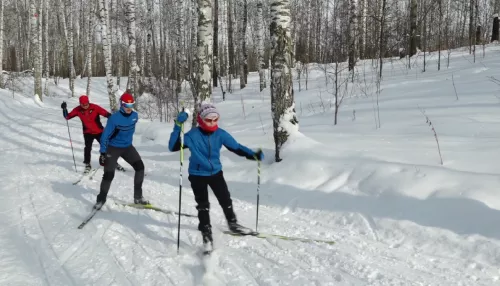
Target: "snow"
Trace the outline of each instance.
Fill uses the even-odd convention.
[[[253,149],[262,148],[267,156],[261,167],[259,231],[297,237],[336,241],[334,245],[281,240],[276,238],[235,237],[223,234],[225,219],[215,198],[211,196],[211,215],[216,250],[210,258],[202,259],[199,254],[202,242],[195,218],[181,217],[180,248],[177,255],[177,216],[120,206],[113,201],[132,201],[133,169],[120,159],[127,172],[117,172],[106,205],[82,231],[76,228],[90,211],[99,190],[102,168],[93,180],[85,179],[78,185],[71,185],[80,176],[75,172],[67,125],[59,107],[64,99],[72,109],[77,103],[77,97],[68,99],[68,80],[61,80],[57,86],[49,84],[51,97],[43,97],[43,103],[33,99],[32,81],[23,77],[24,91],[12,96],[12,91],[0,90],[0,151],[2,155],[0,197],[0,285],[361,285],[497,285],[500,280],[500,172],[498,166],[500,159],[500,103],[497,97],[500,87],[489,79],[500,71],[500,46],[487,45],[485,59],[479,52],[475,63],[466,49],[453,50],[449,67],[437,72],[437,53],[427,54],[427,72],[421,73],[423,56],[412,59],[413,69],[406,70],[404,60],[386,61],[379,99],[381,127],[375,129],[373,99],[376,90],[364,87],[361,79],[343,100],[338,116],[338,125],[333,125],[332,80],[326,85],[322,67],[311,65],[307,90],[299,91],[295,78],[295,107],[301,130],[293,133],[281,153],[282,163],[273,163],[274,147],[268,88],[259,94],[258,73],[250,73],[247,89],[235,91],[224,103],[219,89],[214,89],[214,101],[221,114],[220,126],[228,131],[241,143]],[[167,143],[174,122],[161,123],[156,120],[140,119],[133,142],[145,163],[144,195],[160,208],[177,211],[179,192],[179,153],[169,153]],[[255,228],[257,178],[257,164],[222,149],[221,160],[240,224]],[[83,171],[83,139],[80,120],[74,118],[69,124],[78,172]],[[105,78],[94,78],[91,101],[109,109]],[[196,214],[194,198],[188,180],[183,181],[181,212]],[[436,130],[443,159],[441,166],[434,134],[421,110],[428,116]],[[359,63],[358,71],[369,73],[365,78],[374,78],[370,61]],[[87,79],[76,79],[75,94],[85,93]],[[91,165],[98,166],[98,146],[95,142]],[[190,154],[186,150],[183,177],[187,178],[187,159]],[[245,104],[246,116],[241,113],[241,104]],[[452,75],[459,99],[455,97]]]

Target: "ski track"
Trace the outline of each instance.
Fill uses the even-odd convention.
[[[181,225],[195,227],[181,229],[181,254],[176,256],[176,246],[169,242],[176,241],[177,217],[153,211],[106,205],[81,231],[75,227],[87,213],[81,202],[73,198],[65,202],[67,198],[43,186],[50,183],[50,171],[42,169],[70,147],[64,134],[67,126],[54,118],[62,117],[59,111],[47,109],[45,115],[35,115],[41,111],[17,100],[19,104],[9,105],[3,101],[1,109],[14,110],[17,116],[0,111],[0,121],[9,133],[15,134],[7,142],[25,150],[20,160],[32,158],[42,161],[35,172],[33,165],[25,164],[26,169],[19,170],[21,182],[8,182],[10,187],[16,186],[17,196],[13,202],[14,207],[0,213],[7,214],[17,209],[20,219],[8,224],[9,228],[19,227],[36,258],[45,285],[187,285],[191,284],[227,285],[336,285],[427,285],[439,277],[438,281],[456,285],[465,275],[452,266],[463,262],[450,257],[441,257],[418,249],[406,249],[402,240],[394,247],[380,235],[378,221],[365,214],[336,214],[325,211],[299,209],[283,214],[281,209],[265,206],[261,207],[261,218],[271,218],[259,224],[259,231],[288,234],[283,228],[292,222],[294,236],[336,240],[336,245],[281,240],[277,238],[233,237],[213,232],[218,246],[208,259],[197,255],[201,244],[201,236],[196,229],[197,218],[182,218]],[[129,183],[132,172],[117,174],[110,197],[130,196],[129,192],[117,190]],[[81,187],[93,192],[80,194],[85,199],[95,196],[96,181],[84,180],[75,189],[68,185],[68,192],[79,192]],[[249,213],[255,207],[247,202],[233,199],[238,207],[235,212],[241,217],[254,217]],[[65,216],[64,224],[50,232],[43,219],[56,215]],[[211,218],[215,229],[225,221],[213,196]],[[116,223],[117,217],[125,214],[134,215],[134,225],[145,225],[138,228]],[[177,174],[178,169],[169,162],[155,162],[155,167],[165,173]],[[188,186],[183,193],[183,209],[193,210],[193,196]],[[178,205],[170,201],[176,194],[170,194],[161,199],[162,207],[176,210]],[[84,146],[79,134],[71,134],[76,155]],[[40,123],[58,125],[60,133],[52,134],[42,129]],[[71,173],[72,157],[71,162],[55,170],[64,172],[63,177]],[[22,116],[24,109],[33,109],[34,116],[28,120]],[[33,177],[38,177],[41,189],[31,188]],[[69,124],[75,131],[80,126],[74,121]],[[74,206],[74,213],[64,212]],[[49,208],[43,206],[46,201],[52,204]],[[20,190],[29,191],[29,195],[21,194]],[[126,176],[128,183],[119,183]],[[158,220],[162,225],[149,223]],[[308,232],[313,223],[314,231]],[[316,273],[319,279],[311,279]],[[162,192],[152,187],[153,192]],[[160,185],[155,182],[149,186]]]

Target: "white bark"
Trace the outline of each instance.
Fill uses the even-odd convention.
[[[74,97],[74,82],[75,74],[73,58],[73,35],[72,20],[71,13],[69,13],[67,22],[66,19],[66,11],[65,4],[64,0],[60,0],[59,4],[61,19],[61,23],[63,27],[63,30],[66,41],[67,53],[68,59],[69,81],[69,87],[71,92],[71,96]],[[70,7],[70,12],[71,10],[72,0],[68,0],[68,4]]]
[[[147,24],[147,29],[146,48],[146,52],[145,73],[145,77],[147,78],[147,82],[149,82],[149,80],[152,75],[152,58],[153,36],[153,26],[154,22],[152,17],[153,13],[153,5],[152,0],[146,0],[147,2],[147,7],[148,15],[150,15],[150,17],[148,17]]]
[[[39,96],[40,100],[42,100],[42,88],[41,75],[42,77],[40,66],[41,57],[41,53],[39,53],[39,34],[38,30],[39,26],[38,21],[39,16],[35,5],[34,0],[31,0],[30,3],[31,25],[31,32],[32,54],[31,54],[34,71],[34,93]]]
[[[3,50],[4,30],[4,0],[0,0],[0,88],[4,88],[3,71],[2,58],[3,60]]]
[[[176,53],[176,70],[177,68],[176,75],[177,85],[176,89],[177,99],[177,105],[178,103],[178,95],[181,91],[182,87],[182,82],[184,78],[184,49],[182,33],[183,30],[184,16],[183,0],[176,0],[177,9],[176,30],[176,48],[177,46]]]
[[[95,31],[93,25],[94,14],[93,3],[95,1],[90,1],[87,5],[88,11],[88,20],[87,43],[87,57],[86,61],[87,65],[87,84],[86,93],[89,97],[90,95],[91,84],[92,78],[92,56],[94,33]]]
[[[240,9],[242,10],[240,14],[241,16],[239,22],[239,31],[238,29],[239,37],[239,54],[240,88],[243,89],[246,85],[246,67],[247,63],[246,46],[246,30],[247,20],[246,22],[247,16],[247,0],[240,0]]]
[[[108,96],[109,96],[110,107],[112,111],[117,111],[118,107],[116,103],[115,90],[115,86],[114,81],[112,75],[111,65],[112,55],[111,51],[110,40],[108,36],[109,19],[107,11],[107,0],[99,0],[99,12],[101,28],[101,38],[103,47],[104,61],[106,76]]]
[[[265,50],[264,43],[264,28],[263,24],[264,20],[263,16],[262,1],[257,2],[257,40],[258,62],[259,71],[260,87],[260,91],[266,88],[266,83],[265,72],[264,65],[265,67],[264,58],[264,54]]]
[[[116,13],[115,28],[117,36],[116,42],[117,48],[116,46],[117,62],[117,70],[116,68],[117,84],[118,88],[120,88],[121,79],[123,66],[123,53],[122,42],[123,44],[122,30],[118,23],[119,15],[122,15],[121,14],[118,8],[120,6],[116,6]]]
[[[43,10],[42,14],[43,18],[44,34],[45,46],[44,61],[45,65],[44,72],[44,77],[46,78],[46,82],[48,81],[49,77],[50,68],[49,57],[49,49],[54,49],[54,47],[49,47],[49,35],[48,37],[49,24],[48,26],[49,21],[48,0],[42,0],[43,2]],[[47,92],[44,93],[47,94]]]
[[[213,47],[212,49],[213,39],[212,14],[212,6],[210,0],[198,0],[198,41],[197,45],[198,51],[197,53],[198,57],[198,89],[199,99],[202,103],[205,100],[210,99],[211,95],[211,71],[213,59],[212,60]]]
[[[354,67],[356,62],[357,54],[357,39],[356,35],[358,30],[357,25],[357,7],[356,9],[357,1],[355,0],[350,0],[350,5],[349,9],[350,11],[348,32],[349,34],[348,40],[349,50],[349,70],[352,71],[352,78],[354,78]]]
[[[135,13],[135,0],[125,0],[125,14],[126,20],[128,24],[127,26],[127,30],[129,42],[129,47],[128,51],[129,57],[129,67],[130,65],[129,78],[127,88],[132,92],[130,93],[135,94],[135,89],[137,73],[138,73],[140,69],[137,65],[136,58],[136,42]]]
[[[293,47],[290,35],[290,7],[289,0],[273,0],[271,3],[271,19],[272,21],[270,26],[271,40],[271,111],[272,111],[275,147],[275,159],[278,163],[281,159],[279,155],[282,146],[287,140],[290,135],[298,131],[298,121],[295,114],[293,89],[291,68],[292,52]]]

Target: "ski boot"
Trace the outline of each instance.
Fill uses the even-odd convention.
[[[149,205],[150,204],[148,200],[144,199],[144,197],[140,197],[142,198],[134,198],[134,204],[147,205]]]
[[[236,219],[235,221],[229,221],[228,224],[229,230],[233,233],[243,235],[253,235],[257,233],[252,230],[252,229],[245,227],[237,223]]]
[[[104,204],[106,202],[101,201],[97,201],[93,208],[93,209],[100,210]]]
[[[203,246],[203,254],[206,255],[210,254],[214,249],[213,246],[213,239],[211,229],[208,225],[208,227],[206,227],[202,230]]]
[[[116,170],[124,172],[126,171],[124,167],[123,167],[119,164],[117,162],[116,169]]]
[[[92,168],[90,164],[91,163],[88,163],[86,164],[85,165],[84,175],[85,174],[91,173],[90,172]]]

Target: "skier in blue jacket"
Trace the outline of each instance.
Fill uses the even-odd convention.
[[[111,115],[108,120],[101,137],[100,153],[99,164],[104,167],[104,173],[100,187],[100,192],[97,198],[96,204],[93,208],[100,209],[104,204],[113,179],[118,158],[121,157],[135,169],[134,186],[134,203],[146,205],[150,203],[142,197],[142,186],[144,178],[144,165],[142,160],[136,149],[132,144],[136,124],[138,120],[138,116],[137,112],[133,111],[134,99],[130,93],[126,92],[120,98],[121,104],[120,111]]]
[[[197,117],[198,127],[192,129],[184,135],[184,148],[189,148],[191,153],[188,170],[189,176],[188,178],[191,183],[197,205],[199,222],[198,229],[201,231],[205,247],[211,249],[213,243],[210,220],[209,211],[210,206],[208,192],[208,185],[211,188],[224,212],[229,228],[232,232],[241,233],[251,232],[251,230],[238,224],[233,208],[231,197],[225,180],[223,176],[222,166],[220,160],[220,151],[223,145],[229,150],[236,154],[251,160],[261,160],[265,157],[261,149],[256,152],[238,143],[230,134],[218,126],[218,122],[220,115],[215,106],[209,103],[203,103],[200,108]],[[181,124],[187,120],[188,116],[187,112],[180,112],[177,117],[176,123],[169,139],[169,151],[179,151],[181,145],[180,138]]]

